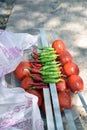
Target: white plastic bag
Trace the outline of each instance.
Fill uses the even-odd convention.
[[[0,80],[0,87],[1,85],[0,90],[0,130],[43,130],[43,123],[40,113],[37,103],[38,100],[37,97],[30,94],[26,92],[21,88],[20,87],[16,88],[7,88],[2,85],[2,80],[4,79]]]
[[[40,35],[34,35],[34,36],[27,33],[17,33],[9,32],[2,30],[0,30],[0,77],[6,74],[11,72],[16,68],[20,61],[22,61],[24,57],[23,56],[23,51],[26,49],[32,49],[33,44],[34,46],[37,45],[38,40],[39,36]]]

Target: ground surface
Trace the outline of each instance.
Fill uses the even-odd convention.
[[[0,29],[5,29],[8,21],[8,19],[10,15],[13,8],[14,2],[14,0],[9,1],[11,0],[0,0]]]

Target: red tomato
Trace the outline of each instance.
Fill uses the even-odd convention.
[[[68,78],[64,79],[66,80],[66,91],[69,92],[70,90],[69,86],[68,85]]]
[[[82,91],[84,88],[84,84],[82,78],[78,75],[70,75],[72,76],[68,77],[68,82],[67,80],[68,86],[73,93],[77,93],[78,91]]]
[[[29,62],[20,62],[20,63],[14,71],[14,75],[15,75],[17,79],[22,80],[24,77],[29,76],[29,70],[26,68],[30,68],[31,66]]]
[[[36,90],[27,90],[27,92],[34,95],[38,97],[38,106],[40,107],[42,104],[42,97],[40,93]]]
[[[61,110],[63,110],[65,108],[70,109],[72,106],[72,100],[71,95],[67,92],[58,92],[59,105],[60,105]]]
[[[72,57],[70,53],[68,52],[70,51],[64,51],[64,53],[62,53],[59,57],[60,61],[62,64],[63,65],[68,62],[71,62],[72,61]]]
[[[65,51],[66,47],[64,42],[61,40],[55,40],[52,44],[52,46],[56,52],[57,54],[61,54]]]
[[[30,83],[33,83],[34,82],[32,78],[27,76],[27,77],[24,78],[21,82],[21,87],[26,90],[30,88],[32,87],[28,84]]]
[[[74,75],[74,74],[78,75],[79,73],[79,69],[78,65],[73,62],[67,62],[63,67],[63,73],[67,76]]]
[[[56,85],[57,91],[66,91],[66,81],[64,80],[60,82],[55,83],[57,84]]]

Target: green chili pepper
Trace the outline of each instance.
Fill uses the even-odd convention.
[[[61,72],[56,72],[58,73],[53,72],[52,73],[51,72],[49,76],[49,73],[44,74],[46,73],[44,73],[42,76],[42,78],[46,78],[55,77],[53,78],[60,77],[61,76]]]
[[[40,70],[40,72],[46,72],[44,71],[49,72],[55,72],[59,71],[55,68],[51,68],[49,69],[49,68],[44,70]]]
[[[44,58],[39,60],[41,62],[47,62],[51,61],[51,62],[55,60],[56,58],[56,56],[54,57],[49,56],[48,58]]]
[[[42,63],[43,66],[48,65],[56,65],[60,63],[61,62],[51,61],[53,62],[48,61],[50,62]]]
[[[48,70],[52,69],[56,68],[56,70],[59,70],[55,67],[59,66],[56,64],[54,65],[47,65],[41,66],[43,67],[39,70],[45,70],[50,69]]]
[[[44,79],[43,82],[46,83],[56,83],[60,81],[62,81],[62,79],[53,79],[49,78],[51,79]]]
[[[56,64],[58,63],[54,64],[55,63],[52,64],[53,61],[52,61],[49,63],[49,67],[47,68],[55,67],[57,67],[61,65],[61,63]],[[42,68],[46,66],[48,66],[47,61],[46,63],[42,63],[43,66],[42,67]],[[50,66],[51,66],[52,67],[50,67]]]
[[[53,58],[53,56],[55,60],[57,57],[57,55],[55,54],[51,54],[49,55],[41,56],[40,55],[38,59],[51,58]]]
[[[41,48],[37,48],[40,50],[49,50],[50,51],[55,49],[51,47],[43,47]]]
[[[59,71],[55,68],[50,68],[52,69],[41,70],[39,71],[43,73],[44,72],[49,72],[47,73],[51,72],[55,72]]]
[[[51,51],[45,51],[40,53],[39,56],[44,56],[52,54],[55,54],[57,52],[53,50]]]
[[[58,72],[56,71],[54,72],[50,71],[52,72],[48,71],[44,72],[46,71],[44,71],[39,72],[43,75],[58,75]]]
[[[49,79],[47,78],[52,79],[58,79],[60,77],[60,73],[59,75],[42,75],[43,80],[44,79]]]

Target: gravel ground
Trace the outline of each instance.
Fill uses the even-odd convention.
[[[11,13],[13,7],[15,3],[15,0],[0,0],[0,29],[5,29],[6,27],[6,25],[8,21],[8,19]]]

